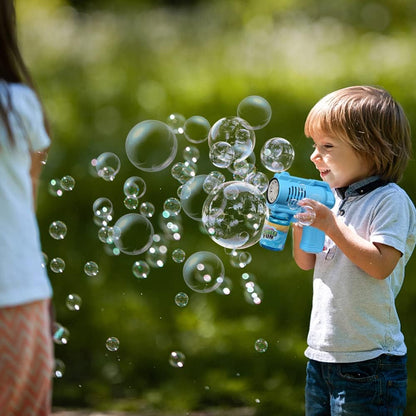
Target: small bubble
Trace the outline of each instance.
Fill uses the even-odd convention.
[[[65,261],[61,258],[57,257],[52,259],[51,260],[49,266],[52,272],[53,271],[55,273],[63,273],[63,272],[65,269]]]
[[[61,179],[60,183],[63,190],[67,191],[71,191],[74,189],[75,185],[75,180],[72,176],[68,175],[67,175],[62,178]]]
[[[88,261],[84,266],[84,271],[86,275],[91,277],[93,276],[97,276],[99,272],[99,266],[93,261]]]
[[[150,267],[146,261],[140,260],[134,262],[132,268],[132,272],[135,277],[139,279],[146,279],[148,276],[150,272]]]
[[[108,350],[113,352],[118,350],[119,348],[120,343],[117,337],[110,337],[106,340],[105,345],[107,349]]]
[[[62,378],[65,372],[65,365],[63,361],[59,359],[55,359],[54,364],[53,374],[54,378]]]
[[[169,364],[173,367],[180,368],[184,367],[185,357],[185,356],[182,352],[178,351],[172,351],[170,354],[169,360]]]
[[[63,195],[63,190],[61,186],[61,183],[60,179],[56,178],[52,179],[51,179],[48,185],[48,190],[49,194],[53,196],[60,197]]]
[[[187,306],[189,301],[189,295],[184,292],[180,292],[175,295],[175,304],[180,307],[182,308]]]
[[[66,305],[69,310],[74,311],[79,311],[81,307],[82,301],[81,297],[79,295],[75,294],[69,294],[66,299]]]
[[[260,338],[255,341],[255,350],[258,352],[263,353],[267,351],[268,347],[268,343],[265,339],[261,338]]]
[[[135,210],[138,206],[139,202],[138,198],[134,195],[130,195],[126,196],[123,202],[125,207],[130,210]]]
[[[61,345],[65,345],[68,343],[69,337],[69,330],[59,323],[58,322],[54,322],[52,328],[53,340],[55,344]]]
[[[179,263],[183,263],[186,257],[186,254],[184,250],[179,248],[176,249],[172,251],[172,258],[174,262]]]
[[[65,224],[61,221],[54,221],[50,224],[49,229],[49,233],[51,237],[57,240],[61,240],[65,238],[67,232],[67,228]]]
[[[94,161],[94,166],[97,172],[98,176],[102,178],[106,181],[113,181],[120,169],[120,161],[119,157],[115,154],[111,152],[104,152],[97,157]]]

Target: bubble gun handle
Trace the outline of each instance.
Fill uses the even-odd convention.
[[[316,200],[330,208],[334,206],[335,200],[334,196],[328,184],[324,182],[311,179],[305,179],[291,176],[287,171],[280,173],[276,173],[269,183],[266,196],[270,214],[264,225],[260,241],[260,245],[265,248],[276,251],[280,251],[284,249],[290,225],[294,220],[294,216],[302,211],[302,208],[298,206],[297,202],[302,199],[307,198]],[[324,232],[312,226],[304,226],[300,244],[300,248],[306,252],[315,253],[322,251],[324,244],[325,236]]]

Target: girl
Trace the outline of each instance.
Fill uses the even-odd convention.
[[[0,0],[0,7],[0,254],[0,413],[7,416],[22,415],[45,416],[51,413],[51,378],[53,362],[53,350],[50,329],[49,306],[52,290],[45,270],[42,266],[42,255],[35,212],[36,189],[44,155],[50,141],[41,103],[34,90],[29,73],[21,56],[17,42],[14,0]]]

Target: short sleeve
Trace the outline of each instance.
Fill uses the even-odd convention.
[[[371,241],[391,246],[398,250],[403,254],[406,252],[406,248],[409,238],[414,237],[415,229],[415,208],[407,195],[403,190],[396,189],[395,191],[385,195],[378,205],[371,222]]]
[[[11,91],[13,109],[18,113],[19,120],[22,125],[22,133],[29,142],[29,147],[31,151],[39,151],[47,148],[50,144],[50,139],[46,131],[44,124],[44,120],[42,108],[38,98],[32,89],[25,85],[21,84],[13,84]]]

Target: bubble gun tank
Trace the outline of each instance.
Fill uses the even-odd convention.
[[[269,210],[269,216],[264,225],[261,238],[259,242],[261,247],[276,251],[280,251],[284,248],[290,224],[294,220],[294,216],[302,211],[301,207],[297,205],[297,202],[305,198],[309,198],[320,202],[330,208],[334,206],[335,200],[332,191],[326,182],[316,180],[293,177],[288,172],[275,173],[273,178],[269,181],[266,197]],[[313,253],[318,253],[322,251],[324,246],[325,234],[324,232],[312,226],[304,226],[300,244],[300,248],[306,252]]]

